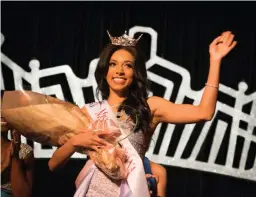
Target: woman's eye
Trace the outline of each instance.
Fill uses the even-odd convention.
[[[134,66],[131,64],[125,64],[126,67],[131,68]]]
[[[113,62],[110,62],[109,65],[110,66],[114,66],[117,65]]]

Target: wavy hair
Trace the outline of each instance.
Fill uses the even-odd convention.
[[[150,124],[152,115],[147,102],[148,94],[147,89],[148,91],[148,83],[146,67],[144,57],[136,47],[126,46],[120,46],[109,44],[103,49],[96,69],[95,74],[96,81],[98,85],[97,90],[97,97],[99,100],[99,94],[101,93],[103,99],[107,99],[109,96],[109,86],[106,80],[106,76],[109,68],[109,62],[111,57],[114,52],[118,50],[123,49],[127,51],[132,54],[135,60],[134,65],[134,74],[132,83],[129,89],[127,98],[122,102],[121,106],[119,106],[119,110],[121,110],[122,106],[126,105],[135,108],[138,112],[138,117],[139,121],[136,130],[140,129],[144,132],[148,131]]]

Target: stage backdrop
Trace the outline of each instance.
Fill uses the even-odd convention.
[[[220,89],[216,112],[212,121],[197,124],[179,125],[163,124],[158,126],[152,140],[147,155],[150,159],[165,166],[168,174],[167,196],[184,197],[193,196],[206,197],[221,196],[255,196],[256,166],[255,157],[256,151],[256,50],[255,3],[245,3],[175,2],[111,2],[40,2],[2,2],[1,39],[1,90],[25,89],[43,93],[74,102],[81,106],[88,102],[95,101],[96,82],[93,76],[100,52],[109,41],[106,30],[110,31],[113,36],[121,36],[126,29],[129,35],[136,37],[143,33],[139,45],[144,51],[147,58],[147,66],[148,74],[151,84],[150,95],[158,95],[177,103],[199,103],[206,80],[209,67],[209,56],[208,47],[212,40],[224,31],[231,30],[235,35],[239,45],[223,60],[220,79]],[[51,173],[48,169],[47,163],[55,148],[33,143],[23,138],[23,141],[33,146],[36,159],[35,172],[34,197],[48,196],[63,196],[70,197],[74,192],[74,181],[78,173],[86,161],[85,155],[75,154],[66,167],[55,173]]]

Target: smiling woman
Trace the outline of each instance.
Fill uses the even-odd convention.
[[[138,128],[140,128],[145,132],[149,130],[149,123],[151,119],[151,115],[147,100],[148,95],[147,91],[148,83],[147,74],[144,56],[138,48],[134,46],[127,46],[117,45],[110,43],[105,47],[100,56],[99,62],[95,72],[95,77],[98,85],[97,90],[97,97],[100,93],[103,99],[108,99],[110,105],[116,105],[121,103],[137,109],[140,121]]]
[[[127,158],[125,164],[128,170],[128,175],[127,179],[117,180],[113,180],[101,171],[91,162],[87,162],[84,168],[79,175],[81,181],[77,185],[76,197],[92,196],[105,197],[107,196],[116,197],[150,196],[147,185],[142,161],[149,145],[149,140],[158,124],[163,122],[168,123],[193,123],[210,120],[214,114],[217,98],[221,60],[236,45],[236,41],[233,41],[234,35],[228,31],[216,38],[209,46],[210,58],[210,69],[206,87],[199,105],[177,104],[156,96],[148,97],[147,90],[147,75],[145,62],[135,45],[137,40],[129,37],[125,34],[120,37],[110,37],[111,43],[106,46],[101,54],[95,73],[95,77],[98,84],[97,93],[102,95],[104,101],[86,105],[84,109],[88,111],[94,121],[98,120],[103,121],[100,113],[110,117],[114,110],[110,106],[118,106],[118,110],[122,110],[122,107],[126,105],[136,109],[139,123],[133,133],[125,140],[120,143],[121,148],[125,149]],[[67,160],[75,151],[74,144],[79,144],[83,147],[91,148],[89,141],[93,141],[85,131],[82,137],[73,137],[55,152],[49,163],[51,169],[55,169]],[[107,190],[105,188],[112,188]]]

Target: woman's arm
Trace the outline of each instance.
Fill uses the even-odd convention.
[[[74,145],[74,139],[72,138],[69,140],[63,145],[56,150],[53,154],[51,158],[48,163],[48,166],[51,171],[54,171],[59,168],[64,166],[71,156],[75,153],[76,149]]]
[[[209,120],[213,117],[215,110],[216,105],[219,82],[219,78],[221,62],[223,57],[228,54],[231,49],[235,47],[237,41],[233,41],[234,35],[229,32],[224,32],[221,36],[217,37],[211,44],[209,49],[210,55],[210,67],[207,81],[204,92],[199,105],[196,106],[188,104],[175,104],[165,99],[158,97],[152,97],[148,99],[148,103],[153,114],[154,118],[154,122],[158,123],[162,122],[173,123],[193,123],[198,122],[202,120]]]
[[[34,161],[33,150],[29,147],[31,149],[24,147],[24,149],[21,145],[20,134],[13,130],[12,133],[12,144],[11,169],[10,175],[12,191],[14,197],[31,197],[32,195],[33,172],[34,168]],[[23,159],[20,158],[20,150],[22,153]]]
[[[91,130],[84,130],[84,131],[76,135],[69,140],[63,145],[56,150],[51,158],[48,163],[49,168],[51,171],[55,171],[58,168],[64,165],[68,160],[76,151],[77,148],[87,148],[95,150],[99,147],[101,147],[107,145],[106,141],[100,138],[100,136],[105,135],[108,133],[105,131],[99,132],[101,131],[96,132]]]
[[[157,177],[157,196],[160,197],[165,197],[166,195],[167,178],[167,174],[166,169],[162,166],[151,161],[150,161],[152,172],[153,175]]]
[[[33,172],[34,168],[34,157],[32,152],[25,161],[20,160],[17,156],[13,156],[12,158],[11,169],[11,180],[12,192],[14,197],[31,197],[32,195]]]

